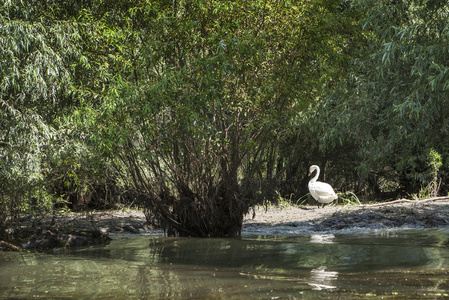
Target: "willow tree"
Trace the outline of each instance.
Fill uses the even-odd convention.
[[[52,143],[58,135],[58,131],[53,122],[58,116],[60,112],[66,110],[66,102],[69,98],[65,92],[70,84],[70,74],[64,59],[73,48],[73,44],[63,36],[67,33],[67,28],[58,24],[46,24],[33,19],[32,15],[35,10],[40,10],[39,5],[30,5],[26,11],[20,3],[5,2],[0,7],[0,64],[0,206],[0,220],[5,221],[10,216],[50,209],[52,204],[51,197],[46,191],[44,178],[45,174],[45,157],[55,150]]]
[[[86,101],[88,92],[95,90],[95,81],[91,78],[101,78],[97,75],[89,77],[89,57],[83,55],[84,44],[87,44],[86,36],[95,24],[78,23],[76,18],[81,12],[82,1],[66,1],[62,3],[50,3],[46,1],[27,1],[2,1],[0,5],[0,187],[0,236],[3,223],[12,217],[16,217],[28,214],[38,217],[53,210],[54,205],[72,196],[76,197],[100,177],[98,167],[94,168],[92,157],[96,155],[88,149],[83,138],[84,134],[67,121],[67,117],[72,115],[73,109],[80,106]]]
[[[315,53],[325,44],[322,39],[316,39],[323,11],[327,11],[329,5],[318,2],[236,1],[179,2],[175,1],[138,1],[133,3],[104,3],[105,14],[92,14],[88,17],[100,17],[105,29],[96,31],[97,39],[101,39],[101,51],[91,51],[104,57],[98,60],[111,75],[98,92],[98,102],[92,102],[76,113],[77,125],[90,131],[90,143],[114,162],[122,183],[135,191],[136,200],[164,224],[169,234],[187,236],[239,236],[244,214],[262,197],[270,197],[267,187],[272,182],[277,168],[283,168],[282,160],[276,167],[280,142],[290,130],[291,121],[313,96],[313,89],[307,82],[317,61]]]
[[[329,120],[333,125],[326,133],[324,138],[329,146],[337,148],[343,146],[350,147],[353,160],[361,177],[367,179],[376,192],[388,192],[415,193],[434,179],[428,157],[432,149],[446,158],[448,154],[447,131],[449,116],[445,108],[449,104],[446,95],[448,87],[448,50],[447,1],[354,1],[355,6],[362,15],[360,27],[365,38],[354,58],[353,68],[346,84],[339,96],[335,94],[325,103],[339,113],[328,113]]]

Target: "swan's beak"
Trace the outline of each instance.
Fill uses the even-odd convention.
[[[308,176],[310,176],[312,172],[309,171],[308,174]]]

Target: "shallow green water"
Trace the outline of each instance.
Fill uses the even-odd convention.
[[[449,297],[449,229],[420,229],[359,232],[352,234],[321,234],[293,237],[273,237],[249,236],[239,239],[216,239],[170,238],[150,236],[137,236],[117,237],[108,245],[48,253],[0,253],[0,298],[17,298],[132,299],[296,299],[304,298],[355,299],[380,297],[391,298],[434,299],[440,297]]]

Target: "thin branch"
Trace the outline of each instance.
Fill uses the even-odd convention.
[[[449,196],[445,196],[443,197],[436,197],[420,200],[401,199],[388,202],[373,204],[366,205],[362,205],[360,206],[364,208],[369,207],[373,207],[384,206],[399,203],[408,203],[419,204],[434,201],[449,200]]]

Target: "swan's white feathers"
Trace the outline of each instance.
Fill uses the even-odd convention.
[[[311,194],[314,199],[321,203],[329,203],[336,199],[338,197],[331,186],[329,184],[322,182],[317,182],[313,183],[309,183],[309,190]]]
[[[319,176],[320,170],[318,166],[314,165],[312,165],[309,170],[309,174],[310,176],[312,172],[316,170],[317,172],[315,176],[310,180],[308,186],[310,193],[314,199],[320,203],[329,203],[338,198],[332,187],[328,184],[323,182],[316,181]]]

